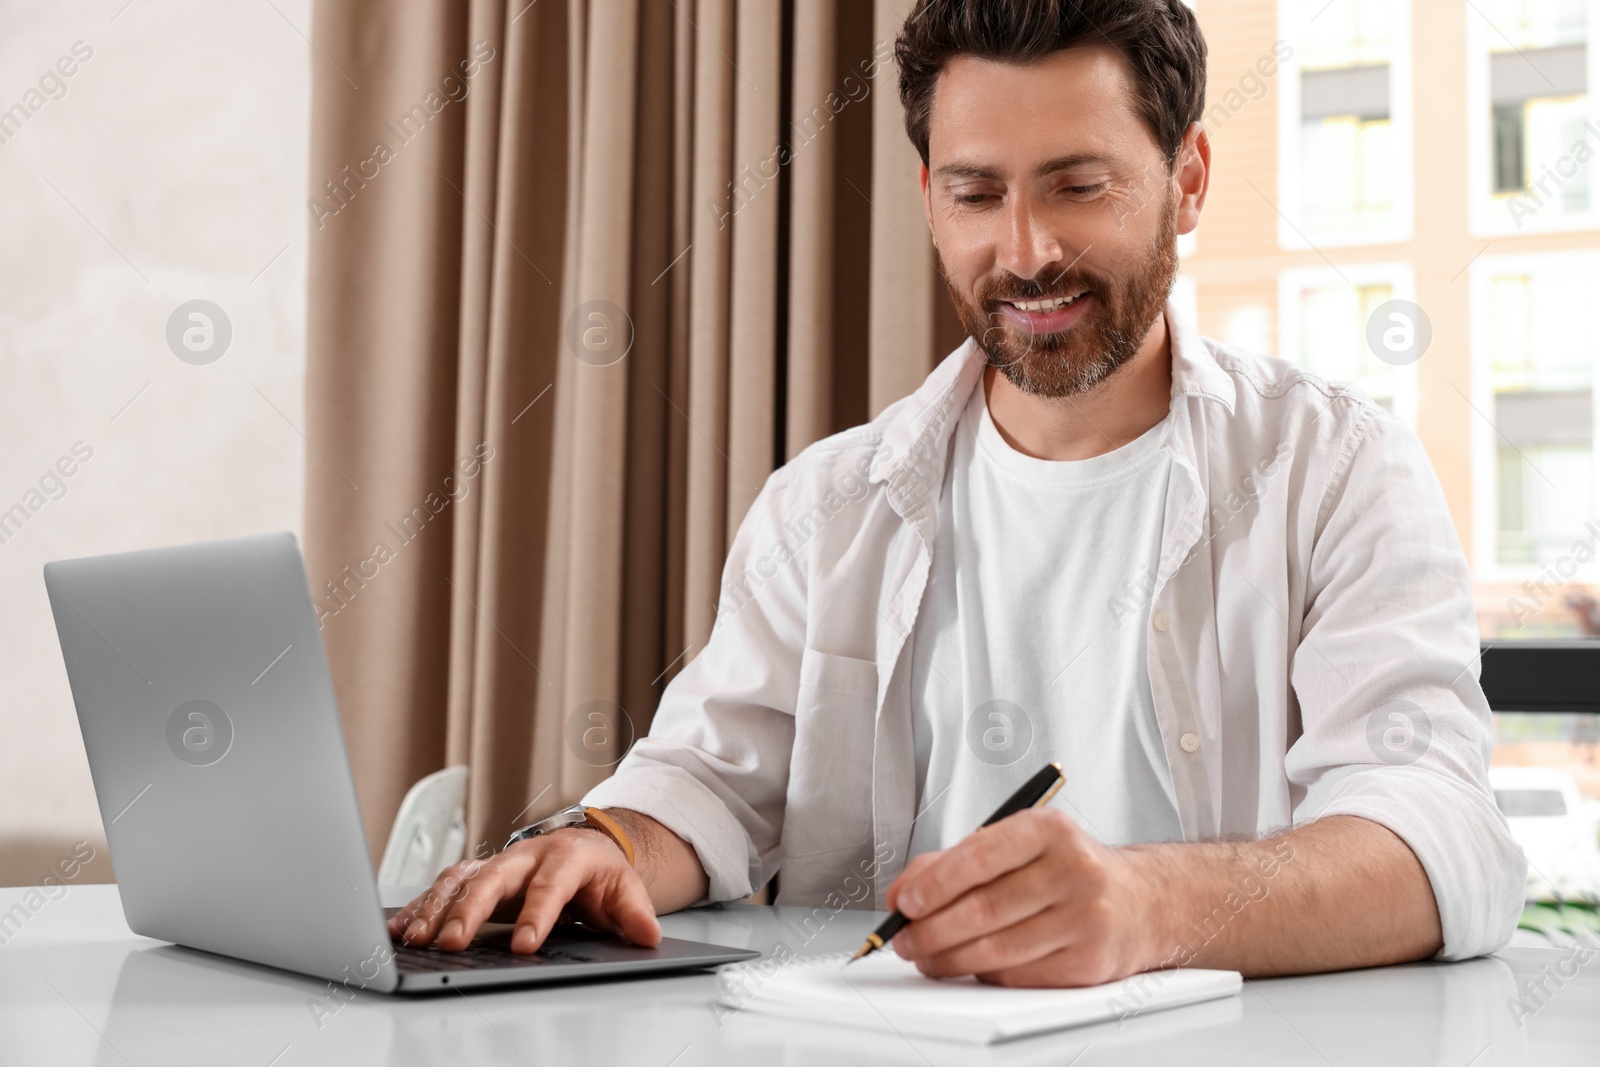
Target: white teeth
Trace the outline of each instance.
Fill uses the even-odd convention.
[[[1011,301],[1012,305],[1020,310],[1031,312],[1051,312],[1072,303],[1085,294],[1088,290],[1083,290],[1071,296],[1038,301]]]

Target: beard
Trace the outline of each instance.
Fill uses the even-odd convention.
[[[1163,208],[1158,235],[1128,275],[1116,279],[1074,264],[1058,274],[1047,268],[1037,280],[1024,280],[1008,272],[982,286],[972,300],[964,297],[945,275],[946,287],[962,325],[983,351],[988,362],[1025,394],[1051,398],[1066,398],[1096,387],[1133,358],[1168,298],[1177,270],[1175,215],[1170,194]],[[997,307],[1003,301],[1034,301],[1069,295],[1085,289],[1094,300],[1079,323],[1055,333],[1038,333],[1013,325]]]

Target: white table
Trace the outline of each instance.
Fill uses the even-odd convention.
[[[325,983],[181,949],[132,935],[124,922],[115,886],[74,886],[15,923],[24,888],[0,891],[0,1065],[179,1067],[190,1064],[266,1067],[456,1064],[622,1064],[664,1067],[727,1064],[754,1067],[817,1063],[914,1065],[1023,1064],[1087,1067],[1103,1064],[1285,1064],[1474,1067],[1600,1063],[1600,953],[1565,979],[1546,977],[1577,966],[1571,952],[1526,948],[1460,964],[1423,964],[1301,978],[1250,981],[1241,996],[983,1049],[782,1022],[743,1011],[719,1020],[707,1002],[713,980],[708,974],[416,998],[360,994],[319,1026],[307,1003],[326,993]],[[855,948],[878,916],[851,912],[805,927],[800,909],[740,906],[665,916],[667,935],[767,950],[782,940],[806,955]],[[1518,1020],[1510,1009],[1523,982],[1543,979],[1547,990],[1535,1012]],[[385,893],[388,904],[402,903],[409,892]]]

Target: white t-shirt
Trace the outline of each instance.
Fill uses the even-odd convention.
[[[1049,761],[1058,761],[1066,772],[1066,784],[1053,800],[1097,840],[1112,845],[1182,840],[1174,790],[1153,706],[1146,659],[1147,629],[1171,459],[1164,446],[1168,419],[1117,451],[1082,461],[1047,461],[1011,449],[992,422],[981,386],[959,419],[947,468],[930,580],[913,634],[912,707],[919,790],[912,854],[949,847],[976,829],[1013,791]]]

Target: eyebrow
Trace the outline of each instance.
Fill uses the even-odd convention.
[[[1092,153],[1078,153],[1050,159],[1036,169],[1035,176],[1043,176],[1088,165],[1099,165],[1111,162],[1107,157]],[[938,178],[963,178],[996,179],[1000,174],[993,168],[974,163],[957,160],[940,166],[933,174]]]

